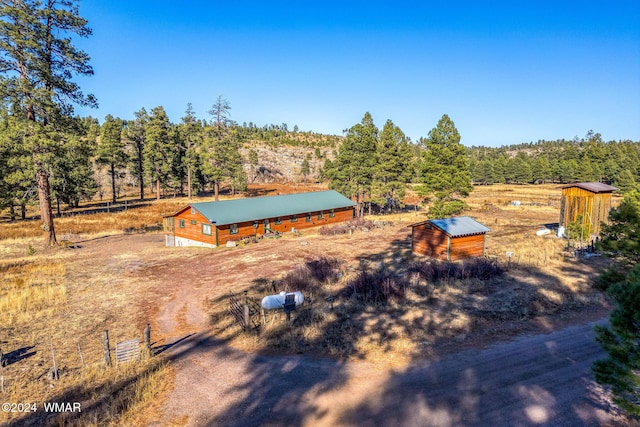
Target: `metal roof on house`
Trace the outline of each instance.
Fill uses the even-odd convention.
[[[202,214],[212,223],[218,225],[234,224],[273,218],[286,217],[292,215],[316,212],[355,206],[351,200],[334,190],[271,196],[257,197],[209,202],[194,203],[190,205]]]
[[[481,234],[491,231],[489,228],[467,216],[462,216],[458,217],[454,217],[441,219],[433,219],[414,224],[412,226],[420,225],[426,223],[430,223],[437,228],[441,230],[451,237],[459,237],[468,235]]]
[[[618,188],[603,183],[597,182],[585,182],[581,183],[575,183],[563,186],[562,189],[567,188],[578,187],[591,192],[596,193],[605,193],[612,192],[618,190]]]

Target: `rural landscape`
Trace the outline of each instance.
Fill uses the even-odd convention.
[[[467,144],[452,115],[440,112],[436,121],[422,123],[423,135],[412,140],[394,121],[364,112],[340,134],[300,129],[299,125],[237,123],[230,99],[217,94],[204,115],[186,101],[181,119],[172,120],[162,104],[96,118],[73,108],[98,108],[96,96],[86,93],[93,71],[85,46],[92,32],[76,1],[0,1],[0,397],[0,424],[10,426],[293,426],[640,425],[640,140],[610,139],[587,127],[583,137],[487,145]]]

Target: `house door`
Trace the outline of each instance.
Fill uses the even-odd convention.
[[[265,219],[264,222],[264,232],[265,234],[269,232],[271,232],[270,225],[270,221],[267,219]]]

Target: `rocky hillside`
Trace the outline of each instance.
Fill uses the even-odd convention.
[[[269,145],[258,141],[253,141],[245,144],[241,151],[245,161],[245,169],[249,183],[275,183],[310,182],[318,181],[320,173],[326,159],[334,159],[334,153],[332,147],[317,147],[284,145],[278,146]],[[257,153],[257,164],[251,164],[251,151]],[[305,175],[302,168],[306,159],[309,172]]]

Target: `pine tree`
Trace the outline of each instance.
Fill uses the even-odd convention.
[[[172,158],[172,144],[170,132],[171,126],[167,115],[162,105],[151,109],[151,114],[145,128],[146,138],[144,148],[144,168],[146,173],[152,181],[155,181],[156,193],[156,199],[161,199],[161,184],[167,182],[171,172]]]
[[[71,42],[71,36],[88,37],[91,33],[86,20],[79,16],[78,8],[74,0],[5,0],[0,5],[0,90],[3,99],[11,103],[16,114],[20,114],[29,122],[25,142],[32,154],[37,181],[42,227],[46,246],[55,244],[56,238],[51,205],[50,172],[54,153],[61,138],[51,137],[55,132],[63,132],[68,118],[73,112],[72,104],[95,106],[97,100],[91,95],[84,95],[77,84],[72,81],[73,75],[89,75],[93,73],[87,53],[75,48]]]
[[[300,172],[303,177],[303,178],[305,181],[310,172],[310,167],[308,159],[305,158],[302,163],[301,165]]]
[[[325,163],[325,174],[330,181],[329,187],[336,190],[349,197],[354,198],[357,205],[357,213],[361,218],[364,214],[364,204],[366,200],[366,196],[371,194],[378,161],[377,157],[378,129],[374,124],[371,115],[367,111],[361,122],[351,127],[348,131],[334,161]]]
[[[202,127],[196,117],[191,103],[188,103],[185,115],[182,119],[181,128],[182,138],[184,142],[184,147],[185,153],[184,162],[186,166],[187,180],[187,196],[191,199],[193,186],[192,179],[192,173],[198,165],[198,149],[202,139]]]
[[[88,200],[95,195],[97,189],[91,159],[94,154],[93,147],[84,136],[78,133],[74,134],[68,133],[63,136],[59,151],[52,165],[51,183],[51,187],[56,199],[58,214],[60,214],[60,202],[66,203],[71,207],[78,207],[81,200]]]
[[[471,182],[467,150],[460,142],[460,135],[453,122],[445,113],[434,128],[430,131],[428,137],[422,141],[425,147],[422,156],[422,162],[421,177],[423,184],[420,190],[423,196],[434,195],[436,202],[429,211],[431,216],[440,217],[459,213],[465,207],[464,202],[457,197],[466,197],[473,189]]]
[[[377,154],[378,164],[374,175],[376,190],[380,204],[385,205],[389,209],[400,207],[401,203],[406,191],[406,187],[413,177],[413,155],[408,139],[399,127],[396,126],[391,120],[387,120],[380,133]]]
[[[546,156],[537,156],[532,163],[532,177],[534,182],[544,183],[551,179],[551,166],[549,160]]]
[[[203,174],[212,181],[214,188],[214,200],[218,201],[221,182],[227,179],[235,190],[246,186],[246,176],[242,167],[242,157],[240,153],[240,144],[236,130],[231,128],[234,124],[230,117],[230,103],[220,95],[216,101],[209,113],[213,116],[210,125],[206,130],[206,134],[200,154]]]
[[[634,191],[625,196],[621,205],[612,211],[611,216],[612,222],[608,225],[603,225],[599,247],[615,257],[617,262],[598,279],[599,288],[605,289],[617,304],[610,317],[609,326],[596,326],[597,339],[609,356],[595,362],[593,366],[596,380],[602,384],[611,385],[615,403],[640,420],[640,192]]]
[[[26,219],[26,205],[34,200],[35,196],[34,187],[34,167],[32,155],[24,141],[27,127],[26,120],[22,117],[9,114],[6,110],[2,110],[0,122],[0,167],[0,206],[9,208],[11,222],[16,219],[15,206],[21,207],[21,218]]]
[[[513,180],[517,183],[522,184],[531,182],[533,179],[532,166],[531,168],[530,158],[524,153],[520,151],[512,161],[513,167]]]
[[[122,138],[123,121],[108,114],[101,128],[99,145],[98,143],[96,157],[97,163],[108,166],[111,179],[112,189],[112,202],[116,203],[117,199],[116,180],[117,170],[125,166],[127,162],[127,156],[125,150],[125,144]]]
[[[598,248],[616,258],[622,266],[629,266],[640,263],[640,190],[634,190],[625,195],[624,199],[619,206],[611,210],[609,217],[609,224],[602,224],[602,228]]]
[[[130,171],[137,178],[140,189],[140,200],[144,200],[144,174],[145,154],[146,130],[149,119],[146,109],[142,108],[135,115],[135,119],[128,123],[125,135],[130,145]]]

